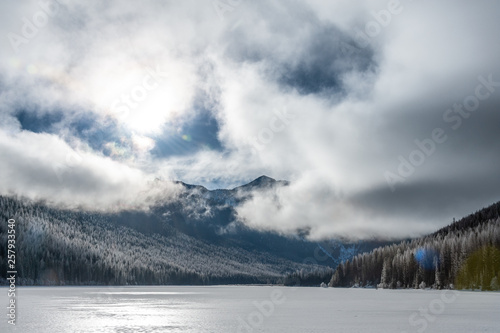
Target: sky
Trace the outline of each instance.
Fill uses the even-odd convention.
[[[210,189],[236,187],[263,175],[290,182],[290,186],[257,194],[237,209],[239,220],[252,227],[286,233],[308,228],[311,239],[344,236],[361,239],[413,237],[431,232],[500,199],[500,39],[499,2],[495,0],[458,0],[262,1],[258,0],[112,1],[32,0],[0,2],[0,195],[16,195],[67,208],[98,210],[147,207],[155,202],[174,198],[180,189],[172,180],[205,186]]]

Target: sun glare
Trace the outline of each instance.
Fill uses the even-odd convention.
[[[95,104],[100,106],[106,112],[131,131],[141,134],[155,134],[160,133],[164,124],[170,122],[187,111],[191,108],[194,91],[193,87],[194,77],[191,73],[191,69],[186,65],[174,59],[169,59],[168,63],[162,60],[161,65],[146,65],[129,62],[120,66],[106,62],[102,64],[103,71],[94,75],[91,80],[94,86],[91,96]],[[160,63],[152,60],[150,63]]]
[[[136,86],[132,88],[128,94],[121,94],[119,99],[114,101],[111,111],[118,121],[130,130],[142,134],[156,134],[160,132],[164,124],[172,121],[178,116],[188,109],[190,98],[177,89],[169,84],[165,84],[153,90],[149,90],[141,86]]]

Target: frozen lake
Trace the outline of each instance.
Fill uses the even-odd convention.
[[[216,333],[265,332],[415,332],[500,332],[500,293],[492,293],[441,291],[298,288],[263,286],[214,286],[204,287],[22,287],[17,290],[17,326],[7,324],[7,288],[0,288],[3,312],[0,332],[46,333],[89,332],[212,332]]]

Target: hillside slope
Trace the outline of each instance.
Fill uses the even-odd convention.
[[[176,200],[159,203],[147,211],[121,210],[105,213],[61,209],[17,198],[0,197],[0,218],[4,221],[15,218],[17,227],[16,234],[17,267],[21,284],[218,284],[241,283],[282,283],[286,277],[299,271],[301,275],[314,272],[326,276],[331,275],[337,264],[360,252],[372,249],[381,243],[363,243],[345,244],[339,241],[311,242],[299,235],[286,236],[271,232],[260,231],[249,228],[238,220],[235,209],[237,205],[250,197],[254,191],[266,190],[274,186],[287,186],[288,182],[262,176],[250,183],[230,190],[209,190],[201,186],[180,183],[184,189]],[[0,229],[0,280],[6,278],[7,225],[2,223]]]
[[[360,254],[338,266],[331,279],[330,286],[339,287],[366,286],[378,285],[384,288],[418,288],[431,287],[439,289],[444,288],[499,290],[500,268],[500,202],[468,216],[428,236],[413,240],[378,248],[368,253]]]
[[[190,236],[176,230],[167,224],[158,226],[163,232],[144,233],[129,227],[113,223],[113,215],[54,210],[44,206],[27,203],[0,196],[0,219],[5,220],[12,218],[16,220],[16,267],[22,284],[193,284],[250,283],[277,283],[284,274],[297,270],[330,270],[325,267],[303,264],[282,258],[267,252],[246,250],[240,247],[216,245]],[[6,246],[1,246],[0,250],[2,278],[7,270]],[[0,244],[7,244],[7,224],[3,222],[0,226]]]

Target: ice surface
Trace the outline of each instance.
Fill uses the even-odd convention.
[[[214,287],[24,287],[18,288],[17,303],[17,323],[15,327],[8,324],[6,314],[0,322],[0,332],[46,333],[71,332],[212,332],[216,333],[261,332],[408,332],[500,332],[500,293],[461,292],[422,290],[391,290],[296,288],[265,286],[218,286]],[[7,314],[7,288],[0,288],[0,295],[5,295],[1,304]]]

